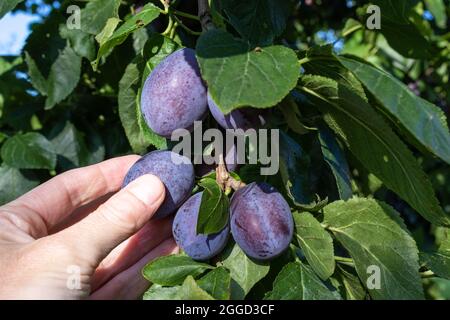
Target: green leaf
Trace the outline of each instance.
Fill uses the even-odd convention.
[[[312,212],[319,212],[323,207],[327,205],[329,201],[327,196],[325,199],[321,199],[320,196],[316,195],[316,199],[310,203],[308,204],[302,204],[295,202],[294,203],[295,208],[296,208],[303,211]],[[292,195],[288,194],[288,196],[292,199],[293,199]]]
[[[450,244],[449,229],[442,228],[441,233],[440,243],[438,249],[434,252],[426,252],[420,253],[420,260],[431,270],[440,277],[445,278],[450,280]]]
[[[88,2],[86,6],[80,11],[81,17],[81,30],[88,33],[95,35],[101,32],[106,23],[109,18],[114,17],[118,18],[118,11],[120,4],[121,0],[93,0]]]
[[[49,135],[49,138],[53,146],[55,152],[58,156],[62,157],[64,162],[67,162],[67,165],[64,165],[64,168],[72,168],[80,166],[80,160],[79,155],[81,151],[82,146],[81,145],[82,141],[80,136],[78,132],[74,126],[70,122],[66,122],[63,126],[60,125],[55,127]]]
[[[81,147],[79,157],[80,165],[85,166],[101,162],[105,159],[106,152],[106,148],[102,138],[99,133],[95,131],[91,126],[87,126],[84,131],[78,131],[82,140],[80,143]],[[114,140],[115,144],[118,145],[117,141]],[[114,137],[114,133],[113,135],[108,137]]]
[[[301,118],[301,114],[298,107],[294,100],[289,97],[282,102],[280,109],[287,124],[292,131],[296,133],[301,135],[309,133],[310,129],[303,124],[300,119]]]
[[[104,159],[104,150],[101,150],[103,146],[98,146],[101,141],[97,142],[95,138],[93,143],[97,144],[97,152],[89,145],[85,141],[81,132],[71,123],[67,121],[67,122],[56,125],[49,134],[49,139],[53,146],[55,152],[58,156],[59,165],[61,166],[63,170],[66,170],[81,166],[84,166],[96,163]]]
[[[328,289],[325,285],[314,273],[309,267],[298,261],[286,264],[274,281],[273,290],[266,295],[265,300],[340,300],[339,294]]]
[[[391,47],[401,54],[406,57],[419,59],[428,57],[432,54],[431,49],[431,45],[427,39],[422,35],[416,25],[410,21],[410,16],[413,8],[417,4],[418,0],[404,0],[400,1],[396,0],[374,0],[373,3],[381,7],[381,29],[379,30],[384,36]]]
[[[68,29],[65,24],[61,24],[59,28],[59,33],[62,38],[67,40],[72,48],[76,53],[78,55],[87,59],[91,61],[95,58],[95,43],[93,35],[90,34],[77,29]]]
[[[144,47],[143,53],[143,57],[145,61],[145,68],[143,72],[142,83],[142,87],[147,77],[151,74],[149,73],[164,59],[169,55],[175,51],[181,48],[179,44],[168,38],[158,34],[153,34],[150,38],[146,43]]]
[[[366,63],[357,60],[344,57],[338,57],[339,61],[355,75],[373,95],[379,102],[380,106],[393,118],[393,123],[399,125],[402,133],[406,131],[408,137],[412,137],[419,147],[427,150],[440,158],[450,164],[450,134],[446,122],[445,115],[441,109],[425,100],[417,96],[406,86],[394,77],[386,72]]]
[[[168,287],[163,287],[157,284],[154,284],[145,292],[143,296],[143,300],[175,300],[178,298],[178,294],[180,289],[180,286]]]
[[[137,122],[140,112],[140,104],[138,96],[138,92],[141,80],[141,74],[139,64],[143,63],[142,58],[138,57],[128,65],[119,83],[118,102],[118,107],[120,119],[126,135],[131,146],[134,152],[141,154],[145,152],[146,148],[151,144],[151,140],[149,140],[141,130]]]
[[[39,23],[34,23],[31,34],[27,37],[23,51],[26,51],[33,59],[37,67],[45,79],[47,80],[52,66],[62,51],[67,45],[67,40],[61,38],[59,30],[60,25],[66,23],[68,17],[65,15],[64,10],[51,10],[48,16]],[[45,50],[43,47],[43,43],[45,43]]]
[[[161,257],[146,265],[143,270],[143,276],[148,280],[154,283],[165,286],[171,286],[181,284],[185,279],[189,275],[196,277],[209,269],[213,269],[213,267],[207,264],[194,261],[189,256],[175,255],[171,255],[167,256]]]
[[[153,145],[158,149],[167,149],[167,140],[155,134],[148,126],[145,122],[140,110],[140,98],[141,90],[146,79],[153,69],[167,56],[179,48],[177,44],[168,38],[155,33],[146,43],[143,52],[145,56],[138,55],[127,68],[119,84],[119,92],[118,96],[119,106],[119,115],[127,137],[134,151],[138,153],[143,153],[149,145]]]
[[[433,272],[440,277],[450,280],[450,253],[446,252],[442,252],[438,251],[439,252],[427,252],[419,254],[422,262]]]
[[[39,183],[38,179],[32,174],[9,166],[4,163],[0,168],[0,206],[11,201],[22,195],[37,186]]]
[[[445,0],[425,0],[425,3],[427,8],[432,14],[436,22],[436,24],[439,28],[444,29],[447,27],[447,20],[446,7],[444,1]]]
[[[309,179],[310,159],[308,155],[296,141],[282,131],[280,131],[279,152],[280,150],[280,171],[283,183],[289,195],[297,204],[306,205],[310,204],[312,200],[312,197],[310,189]]]
[[[427,286],[428,292],[430,299],[443,300],[450,300],[450,280],[443,279],[441,278],[436,278],[436,277],[427,280]]]
[[[359,278],[353,274],[347,271],[342,267],[338,265],[337,270],[337,276],[343,286],[342,291],[343,291],[342,296],[347,300],[365,300],[367,295],[366,291]]]
[[[373,273],[369,272],[369,267],[374,266],[379,267],[380,287],[374,289],[368,288],[370,294],[373,299],[424,299],[421,280],[419,274],[418,252],[415,241],[407,231],[401,219],[396,211],[388,205],[373,199],[361,199],[355,198],[346,202],[342,201],[334,202],[324,208],[324,222],[333,233],[337,240],[347,249],[354,261],[357,272],[364,285],[371,281],[370,277]]]
[[[153,145],[160,149],[164,149],[166,146],[166,140],[152,132],[145,123],[140,111],[140,91],[142,74],[142,70],[144,67],[144,62],[139,55],[135,60],[128,65],[122,78],[119,83],[118,103],[119,107],[119,115],[127,137],[133,150],[137,153],[144,153],[146,149],[149,145]]]
[[[77,54],[68,44],[65,49],[61,52],[51,68],[47,82],[47,95],[48,97],[45,104],[45,109],[50,109],[63,100],[74,90],[80,78],[81,70],[81,57],[77,55]]]
[[[202,289],[192,276],[187,276],[182,285],[171,287],[163,287],[159,285],[155,284],[151,286],[147,292],[143,296],[143,300],[214,300],[214,298],[207,292]]]
[[[343,37],[346,37],[355,32],[364,28],[364,26],[358,21],[352,18],[349,18],[346,22],[344,27],[341,33]]]
[[[229,23],[239,32],[241,36],[252,44],[257,45],[268,45],[272,43],[275,37],[279,36],[284,30],[286,26],[286,21],[291,11],[290,4],[288,0],[249,0],[245,1],[235,0],[220,0],[218,5],[228,18]]]
[[[193,277],[189,275],[190,276],[187,276],[179,290],[177,296],[177,300],[214,300],[214,298],[212,297],[200,287],[199,286],[196,282]]]
[[[141,84],[136,87],[138,87],[137,110],[137,122],[140,130],[149,142],[158,149],[167,149],[167,140],[164,138],[154,133],[146,123],[142,114],[140,106],[141,94],[142,89],[147,78],[155,67],[165,58],[172,53],[180,48],[179,45],[170,39],[159,34],[153,34],[144,46],[143,53],[143,65],[139,65],[139,69],[141,73]]]
[[[138,54],[142,54],[143,52],[144,47],[150,36],[151,35],[147,28],[143,28],[136,30],[132,35],[133,44],[133,48],[137,55]]]
[[[20,169],[47,169],[51,170],[55,168],[56,162],[56,155],[52,145],[42,134],[31,132],[29,133],[21,134],[17,134],[7,140],[3,145],[1,149],[1,155],[6,165]]]
[[[439,249],[440,251],[444,251],[450,254],[450,229],[446,228],[441,228],[441,236],[438,243],[439,245]]]
[[[0,3],[0,19],[3,18],[4,15],[15,8],[18,4],[22,2],[24,0],[2,0]]]
[[[299,65],[293,50],[283,46],[272,46],[250,50],[250,46],[242,40],[235,38],[230,34],[222,30],[215,29],[202,34],[197,43],[197,56],[203,77],[207,83],[210,95],[224,113],[228,113],[234,109],[247,106],[262,108],[272,107],[281,101],[291,90],[295,85],[299,76]]]
[[[100,46],[107,42],[108,40],[112,35],[117,26],[121,21],[119,18],[113,17],[108,19],[104,27],[100,33],[95,36],[95,40],[100,44]]]
[[[302,67],[305,69],[305,73],[308,74],[316,75],[333,79],[341,84],[350,88],[363,99],[367,102],[367,98],[363,87],[361,83],[352,72],[351,72],[340,63],[333,52],[333,47],[329,44],[324,46],[314,47],[306,51],[299,54],[301,61],[307,61],[302,63]]]
[[[302,76],[300,87],[324,114],[324,119],[343,141],[350,150],[366,168],[381,180],[389,188],[410,204],[420,214],[429,221],[438,225],[450,225],[450,219],[440,207],[429,180],[411,153],[404,144],[384,121],[365,100],[352,89],[331,79],[317,76]]]
[[[228,196],[226,196],[218,184],[215,179],[206,178],[199,181],[199,186],[204,188],[202,195],[197,224],[197,234],[214,234],[219,232],[225,228],[229,220],[229,201]]]
[[[232,284],[232,289],[234,293],[232,291],[232,299],[243,299],[254,285],[268,274],[270,267],[268,263],[264,262],[256,262],[247,257],[237,244],[232,245],[227,248],[223,254],[222,264],[230,271],[231,278],[235,281]]]
[[[295,226],[295,232],[294,236],[305,256],[309,264],[322,280],[326,280],[334,273],[335,265],[333,242],[330,235],[310,213],[305,212],[303,213],[295,213],[293,214]]]
[[[23,61],[22,57],[18,56],[0,56],[0,76],[8,72],[14,68],[20,65]]]
[[[46,96],[47,94],[47,84],[46,80],[40,71],[32,57],[31,57],[27,51],[25,51],[25,60],[28,67],[28,74],[30,77],[31,82],[33,86],[41,95]]]
[[[197,281],[198,286],[208,293],[216,299],[221,300],[226,300],[230,299],[230,291],[231,277],[229,272],[223,267],[219,267],[209,272],[204,276]]]
[[[105,41],[100,42],[100,47],[97,56],[96,60],[92,62],[95,70],[101,57],[108,53],[111,49],[125,41],[129,35],[139,29],[144,27],[159,16],[160,12],[160,9],[151,3],[147,3],[138,14],[134,15],[124,23]]]
[[[321,149],[324,157],[325,162],[329,165],[333,174],[335,178],[338,191],[340,199],[345,200],[349,200],[352,196],[352,189],[350,175],[350,171],[345,155],[343,151],[340,147],[337,141],[330,130],[322,126],[319,131],[319,140],[321,145]]]

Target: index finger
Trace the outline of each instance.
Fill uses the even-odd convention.
[[[13,211],[17,214],[21,214],[22,210],[14,210],[15,207],[24,208],[33,213],[39,215],[43,220],[48,231],[79,207],[87,204],[102,196],[120,189],[124,178],[128,170],[140,157],[136,155],[131,155],[111,159],[91,166],[71,170],[55,177],[34,189],[7,205],[9,211]]]

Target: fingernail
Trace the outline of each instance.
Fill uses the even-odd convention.
[[[143,202],[147,204],[147,205],[151,205],[159,200],[163,196],[164,190],[164,186],[159,178],[153,175],[147,174],[138,178],[129,184],[126,188],[127,190]]]

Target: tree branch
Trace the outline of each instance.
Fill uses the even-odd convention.
[[[198,17],[199,17],[203,32],[211,29],[215,27],[212,21],[212,17],[210,11],[208,0],[198,0]]]
[[[226,167],[226,166],[223,155],[219,155],[219,163],[216,169],[216,180],[219,185],[226,194],[229,194],[232,190],[236,191],[246,186],[244,182],[234,179],[229,173]]]

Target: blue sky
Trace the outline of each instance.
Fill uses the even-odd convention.
[[[41,16],[47,16],[51,10],[52,5],[47,5],[42,2],[42,0],[25,0],[25,4],[27,8],[31,8],[31,6],[37,6],[37,10],[38,14],[34,15],[22,12],[18,12],[13,14],[9,13],[0,19],[0,55],[16,55],[20,53],[26,39],[30,32],[30,24],[39,21]],[[57,7],[59,6],[57,2],[53,3],[53,7]]]
[[[29,27],[30,23],[34,22],[39,21],[39,16],[35,16],[20,12],[13,14],[9,13],[3,17],[0,21],[0,55],[15,55],[19,54],[30,31]]]

